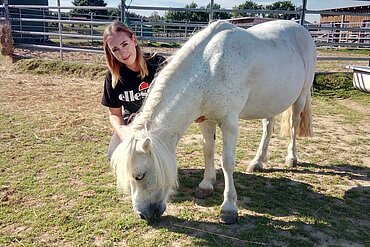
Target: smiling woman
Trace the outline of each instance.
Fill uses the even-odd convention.
[[[104,86],[104,93],[102,99],[102,104],[108,108],[109,120],[114,130],[114,133],[108,149],[109,159],[112,153],[125,135],[123,126],[129,124],[139,110],[143,102],[147,95],[148,88],[160,66],[165,61],[164,57],[155,54],[149,55],[143,54],[135,35],[127,26],[118,21],[115,21],[105,29],[103,37],[105,55],[108,68],[106,75]]]

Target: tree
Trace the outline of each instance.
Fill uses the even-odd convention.
[[[150,20],[154,22],[158,22],[161,18],[157,11],[154,11],[149,17]]]
[[[204,12],[179,11],[170,11],[165,14],[164,18],[170,20],[191,21],[204,22],[208,22],[209,18],[209,14],[205,9],[210,9],[210,5],[209,3],[206,7],[202,6],[198,8],[205,10]],[[227,19],[232,17],[229,13],[223,13],[215,12],[213,15],[214,19]],[[198,6],[195,2],[192,2],[192,3],[185,6],[185,8],[193,8],[195,9],[199,7]],[[213,7],[213,9],[217,10],[222,8],[219,4],[215,3]]]
[[[108,15],[108,11],[107,10],[103,10],[85,9],[75,9],[71,11],[72,16],[73,15],[80,15],[85,16],[91,14],[89,13],[93,13],[98,16],[106,16]],[[75,6],[97,6],[106,7],[107,3],[106,4],[104,0],[73,0],[72,4]]]
[[[232,9],[237,10],[243,10],[247,9],[254,10],[261,10],[263,9],[263,5],[260,5],[251,1],[246,1],[246,2],[239,5],[240,6],[236,6]],[[262,16],[261,14],[257,13],[239,13],[235,12],[231,15],[234,17],[253,17]]]
[[[229,19],[231,18],[231,14],[227,12],[214,12],[213,15],[213,19]],[[221,9],[221,5],[220,5],[216,3],[214,3],[213,8],[215,10],[219,10]],[[207,9],[210,9],[210,4],[208,4],[207,7]]]
[[[279,2],[274,2],[274,3],[270,5],[266,5],[266,9],[271,10],[288,10],[292,11],[296,10],[297,6],[296,6],[290,1],[277,1]],[[267,18],[284,19],[289,20],[297,17],[297,15],[295,14],[268,14]]]
[[[208,14],[203,12],[180,11],[179,11],[170,11],[166,13],[164,17],[169,20],[189,21],[198,21],[207,22],[208,20]],[[185,6],[185,8],[196,8],[199,6],[194,2],[192,2],[192,3]]]

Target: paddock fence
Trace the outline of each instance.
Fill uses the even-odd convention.
[[[263,17],[271,14],[276,15],[290,15],[299,23],[308,29],[315,41],[317,47],[339,47],[361,49],[370,49],[370,21],[362,23],[354,23],[336,22],[328,24],[310,23],[305,20],[306,15],[337,15],[337,12],[312,10],[306,9],[305,5],[293,11],[271,10],[257,10],[213,9],[213,0],[209,9],[199,8],[178,8],[143,6],[127,6],[123,0],[122,8],[114,7],[79,6],[55,6],[33,5],[10,5],[5,1],[4,5],[0,6],[0,21],[9,21],[12,27],[12,31],[15,47],[24,48],[32,48],[54,50],[59,50],[61,60],[63,60],[63,51],[73,51],[95,53],[102,53],[102,35],[105,27],[115,19],[123,20],[135,33],[139,39],[145,42],[164,42],[170,44],[180,44],[186,42],[191,36],[214,20],[215,13],[238,13],[253,17],[228,19],[231,22],[243,28],[248,28],[260,22],[269,21]],[[187,21],[163,20],[156,15],[150,17],[132,18],[129,13],[136,11],[148,11],[153,13],[175,11],[193,13],[203,13],[208,16],[208,21],[199,22]],[[370,57],[319,57],[318,60],[356,60],[370,61]],[[370,20],[370,13],[340,12],[341,16],[364,16]],[[86,14],[73,14],[74,10],[85,10]],[[104,11],[108,14],[100,15],[94,14],[98,10]]]

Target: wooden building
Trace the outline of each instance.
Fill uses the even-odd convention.
[[[320,19],[320,24],[323,25],[333,24],[331,25],[333,26],[352,27],[356,28],[361,27],[366,27],[370,28],[370,16],[364,16],[344,15],[340,12],[364,13],[370,14],[370,4],[368,5],[351,7],[331,9],[326,10],[324,11],[329,11],[334,12],[333,15],[321,14]]]

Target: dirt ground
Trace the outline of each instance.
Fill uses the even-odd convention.
[[[315,137],[306,141],[299,140],[299,157],[303,165],[295,170],[285,171],[284,167],[268,167],[268,171],[262,175],[255,176],[256,181],[264,179],[266,186],[260,193],[266,193],[274,187],[279,176],[284,178],[282,187],[293,187],[299,183],[313,187],[307,195],[313,197],[309,199],[325,205],[336,206],[336,198],[341,198],[350,191],[355,191],[359,188],[370,189],[370,127],[370,106],[351,99],[326,99],[317,97],[313,101]],[[100,104],[103,78],[89,79],[48,74],[42,75],[25,74],[12,70],[12,65],[1,62],[0,67],[0,107],[11,123],[12,114],[26,114],[33,121],[38,121],[42,124],[36,129],[32,129],[32,133],[40,142],[54,136],[68,127],[74,127],[84,134],[80,137],[93,142],[87,131],[100,128],[108,137],[110,130],[105,109]],[[241,226],[254,228],[255,220],[245,223],[247,219],[265,217],[267,222],[281,222],[298,229],[301,225],[299,217],[270,212],[268,207],[257,207],[251,210],[250,203],[256,200],[257,193],[250,197],[241,193],[239,200],[242,223],[231,228],[221,228],[211,220],[216,221],[213,215],[206,219],[202,214],[197,222],[197,216],[188,216],[196,223],[202,222],[202,229],[232,236],[239,234]],[[343,231],[344,237],[333,238],[330,234],[308,223],[300,229],[303,233],[296,238],[307,236],[319,246],[366,246],[354,240],[347,240],[349,230],[334,225],[335,231]],[[200,134],[186,134],[179,143],[180,163],[186,163],[201,155]],[[350,218],[348,222],[354,222],[351,228],[357,236],[369,227],[369,218],[363,217],[359,219],[354,216],[333,208],[333,215],[321,213],[320,209],[310,209],[310,213],[319,215],[329,222],[336,222],[337,215]],[[186,210],[203,213],[214,212],[214,208],[200,206],[187,200],[179,204],[172,203],[168,207],[167,214],[186,218]],[[261,130],[259,121],[241,125],[241,145],[249,145],[251,138],[256,146],[261,134],[255,134]],[[288,140],[273,136],[270,147],[271,163],[276,165],[284,156]],[[248,183],[243,170],[254,153],[253,148],[242,146],[246,153],[246,157],[238,158],[238,191],[242,191]],[[67,52],[64,57],[73,60],[77,59],[88,62],[92,61],[104,63],[103,54],[86,54]],[[59,52],[29,52],[17,49],[17,55],[53,59],[59,56]],[[184,244],[175,246],[190,246],[194,238],[203,238],[199,232],[193,234],[190,229],[183,236]],[[0,136],[2,143],[20,141],[22,137],[13,136],[5,130]],[[154,228],[147,232],[141,232],[139,237],[160,238],[164,233]],[[285,209],[291,207],[299,212],[300,208],[293,203],[286,203],[280,207]],[[362,199],[365,204],[369,202],[361,191],[356,207]],[[190,152],[185,149],[195,144],[198,151]],[[273,244],[275,246],[286,246],[286,242],[282,240]],[[281,237],[287,237],[286,230],[275,233]],[[53,121],[42,123],[43,116],[48,116]],[[320,200],[324,195],[330,203],[325,204],[325,200]],[[22,126],[21,122],[12,122],[12,125]],[[173,52],[173,50],[157,50],[157,52]],[[7,232],[6,224],[0,231]],[[189,170],[183,169],[183,178]],[[244,136],[244,133],[255,133],[250,136]],[[130,232],[145,231],[139,228]],[[75,184],[76,190],[83,185]],[[182,190],[183,194],[188,194],[188,190]],[[218,154],[217,163],[222,158]],[[332,230],[332,226],[323,229]],[[218,191],[223,189],[219,184]],[[177,228],[171,225],[170,230]],[[185,223],[180,227],[186,227]],[[350,109],[356,112],[351,113]]]

